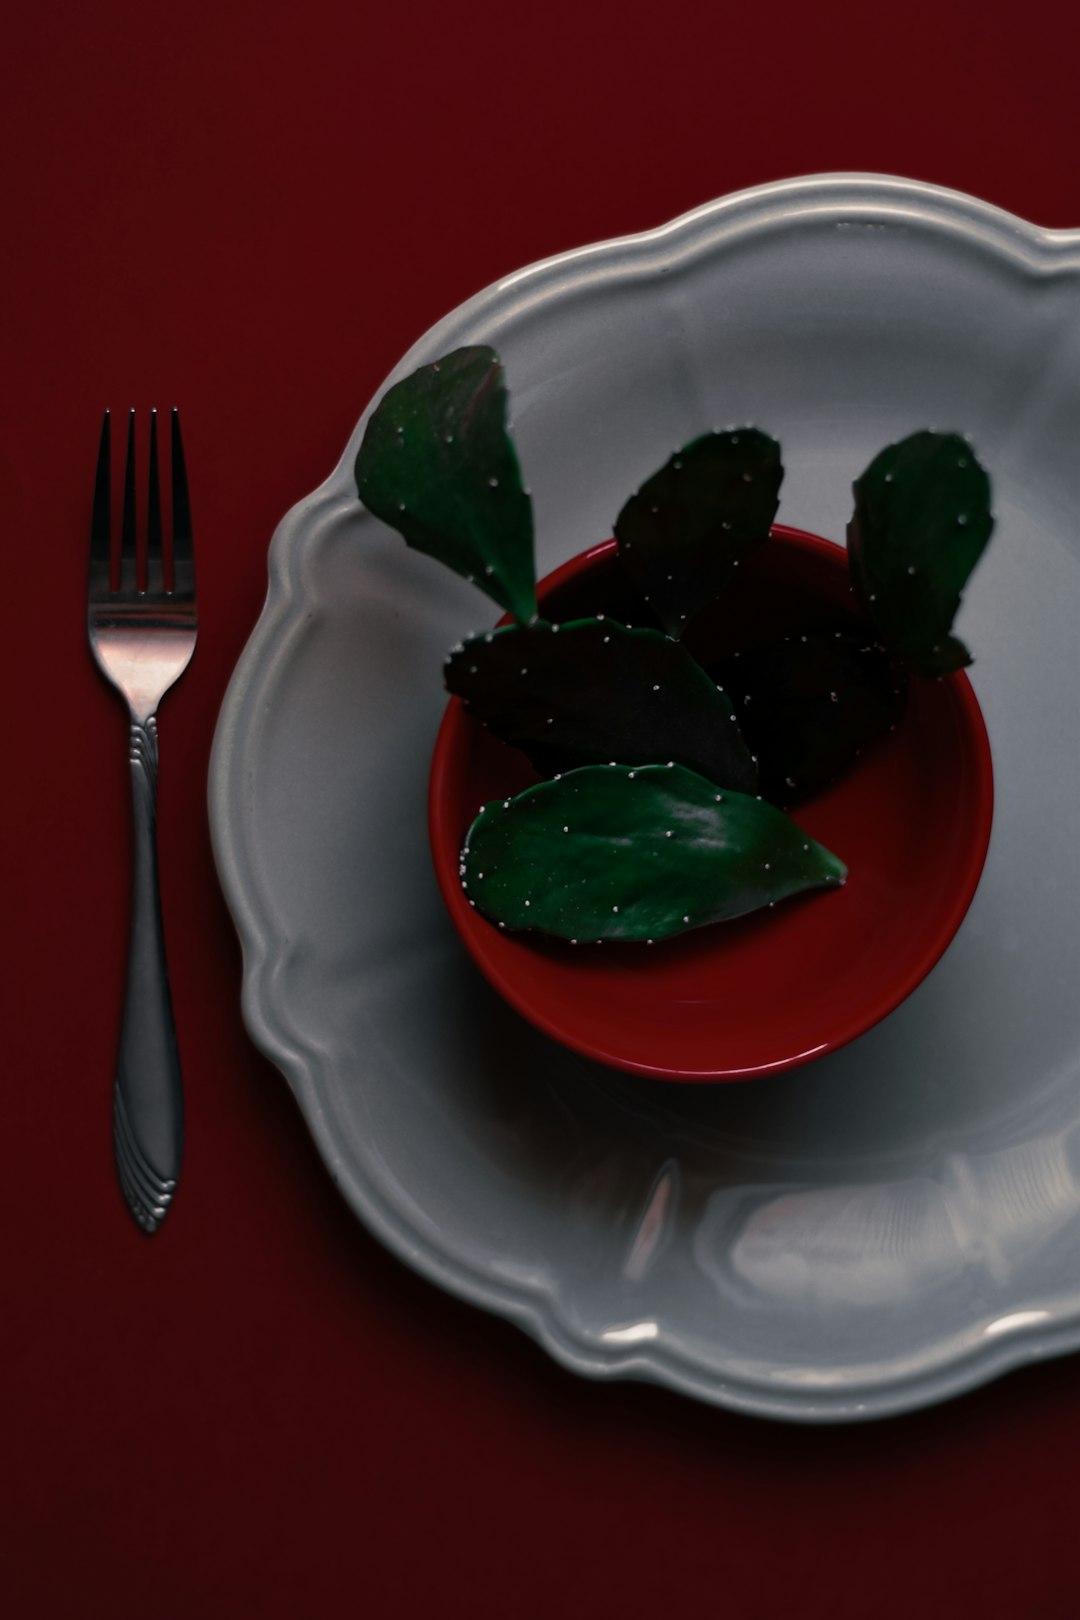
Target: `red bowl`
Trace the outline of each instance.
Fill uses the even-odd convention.
[[[816,1059],[864,1033],[901,1003],[939,960],[967,911],[982,872],[992,822],[993,784],[989,742],[975,694],[964,674],[937,681],[913,678],[905,716],[895,732],[873,745],[839,782],[792,812],[799,825],[847,862],[850,877],[841,889],[798,897],[761,914],[701,929],[655,945],[577,946],[534,934],[501,932],[470,906],[459,883],[459,851],[481,804],[519,792],[538,778],[522,754],[498,741],[453,698],[449,703],[436,741],[429,789],[429,828],[437,878],[452,920],[477,965],[505,999],[537,1027],[578,1053],[618,1068],[671,1080],[715,1083],[773,1073]],[[733,651],[790,631],[858,622],[844,549],[820,538],[777,525],[771,541],[747,561],[716,612],[694,626],[697,651]],[[600,609],[617,619],[618,572],[611,540],[575,558],[541,582],[545,613],[557,619]]]

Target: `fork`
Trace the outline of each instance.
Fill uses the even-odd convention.
[[[112,556],[110,413],[104,413],[98,455],[91,528],[88,604],[88,640],[101,671],[127,701],[130,724],[130,760],[134,807],[134,864],[128,966],[114,1090],[113,1127],[115,1159],[124,1196],[134,1219],[146,1233],[155,1233],[169,1208],[177,1186],[183,1145],[183,1102],[180,1066],[166,964],[156,851],[157,709],[162,697],[186,669],[195,646],[197,627],[190,505],[178,411],[171,412],[172,583],[166,584],[156,410],[150,416],[145,586],[137,578],[135,412],[129,412],[118,569],[114,575]]]

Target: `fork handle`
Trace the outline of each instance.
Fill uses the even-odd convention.
[[[170,1206],[179,1177],[183,1140],[183,1102],[180,1065],[167,972],[157,867],[156,824],[158,746],[155,716],[131,723],[130,754],[134,809],[134,857],[131,923],[126,988],[114,1093],[114,1151],[122,1189],[133,1218],[146,1233],[154,1234]]]

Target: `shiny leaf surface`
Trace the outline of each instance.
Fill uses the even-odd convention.
[[[750,796],[720,791],[705,778],[681,767],[650,766],[634,770],[608,766],[589,766],[485,807],[470,828],[462,854],[461,876],[469,898],[483,915],[509,929],[535,929],[577,942],[657,940],[716,922],[736,918],[809,889],[840,885],[847,874],[843,863],[771,805]]]
[[[922,431],[881,451],[855,484],[855,511],[848,528],[849,552],[856,591],[885,646],[925,674],[942,675],[962,668],[973,661],[964,644],[950,633],[964,587],[993,530],[989,480],[967,441],[958,435]]]
[[[359,499],[375,516],[398,531],[410,546],[436,558],[477,585],[518,619],[526,622],[536,611],[532,506],[523,486],[516,452],[506,430],[507,396],[502,367],[493,349],[479,345],[460,349],[402,380],[387,391],[369,421],[354,466]]]
[[[655,629],[629,629],[608,618],[588,618],[557,625],[542,621],[526,626],[511,626],[470,639],[451,655],[445,669],[446,685],[501,739],[524,750],[538,771],[546,775],[591,763],[647,764],[675,760],[719,784],[750,793],[756,791],[756,771],[727,697],[679,644]]]
[[[739,561],[767,539],[777,510],[783,473],[779,445],[762,431],[749,427],[701,436],[676,453],[624,506],[614,526],[621,563],[671,636],[680,636],[695,613],[719,593]]]

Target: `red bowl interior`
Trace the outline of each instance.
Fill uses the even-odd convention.
[[[631,1071],[679,1081],[727,1081],[784,1070],[834,1050],[870,1028],[912,992],[948,946],[975,893],[990,837],[993,791],[989,742],[974,692],[964,674],[937,681],[913,679],[906,714],[896,731],[872,746],[839,783],[793,811],[794,820],[848,863],[849,879],[842,889],[796,898],[764,913],[698,930],[652,946],[626,944],[578,946],[536,935],[503,933],[470,906],[460,886],[457,863],[466,832],[483,802],[515,793],[538,779],[523,755],[501,743],[452,698],[437,737],[430,780],[429,823],[436,874],[453,922],[478,966],[504,998],[540,1029],[585,1056]],[[843,548],[779,525],[772,541],[747,561],[719,607],[694,623],[694,646],[733,651],[790,631],[858,622]],[[545,614],[557,619],[599,609],[618,619],[613,541],[574,558],[540,585]]]

